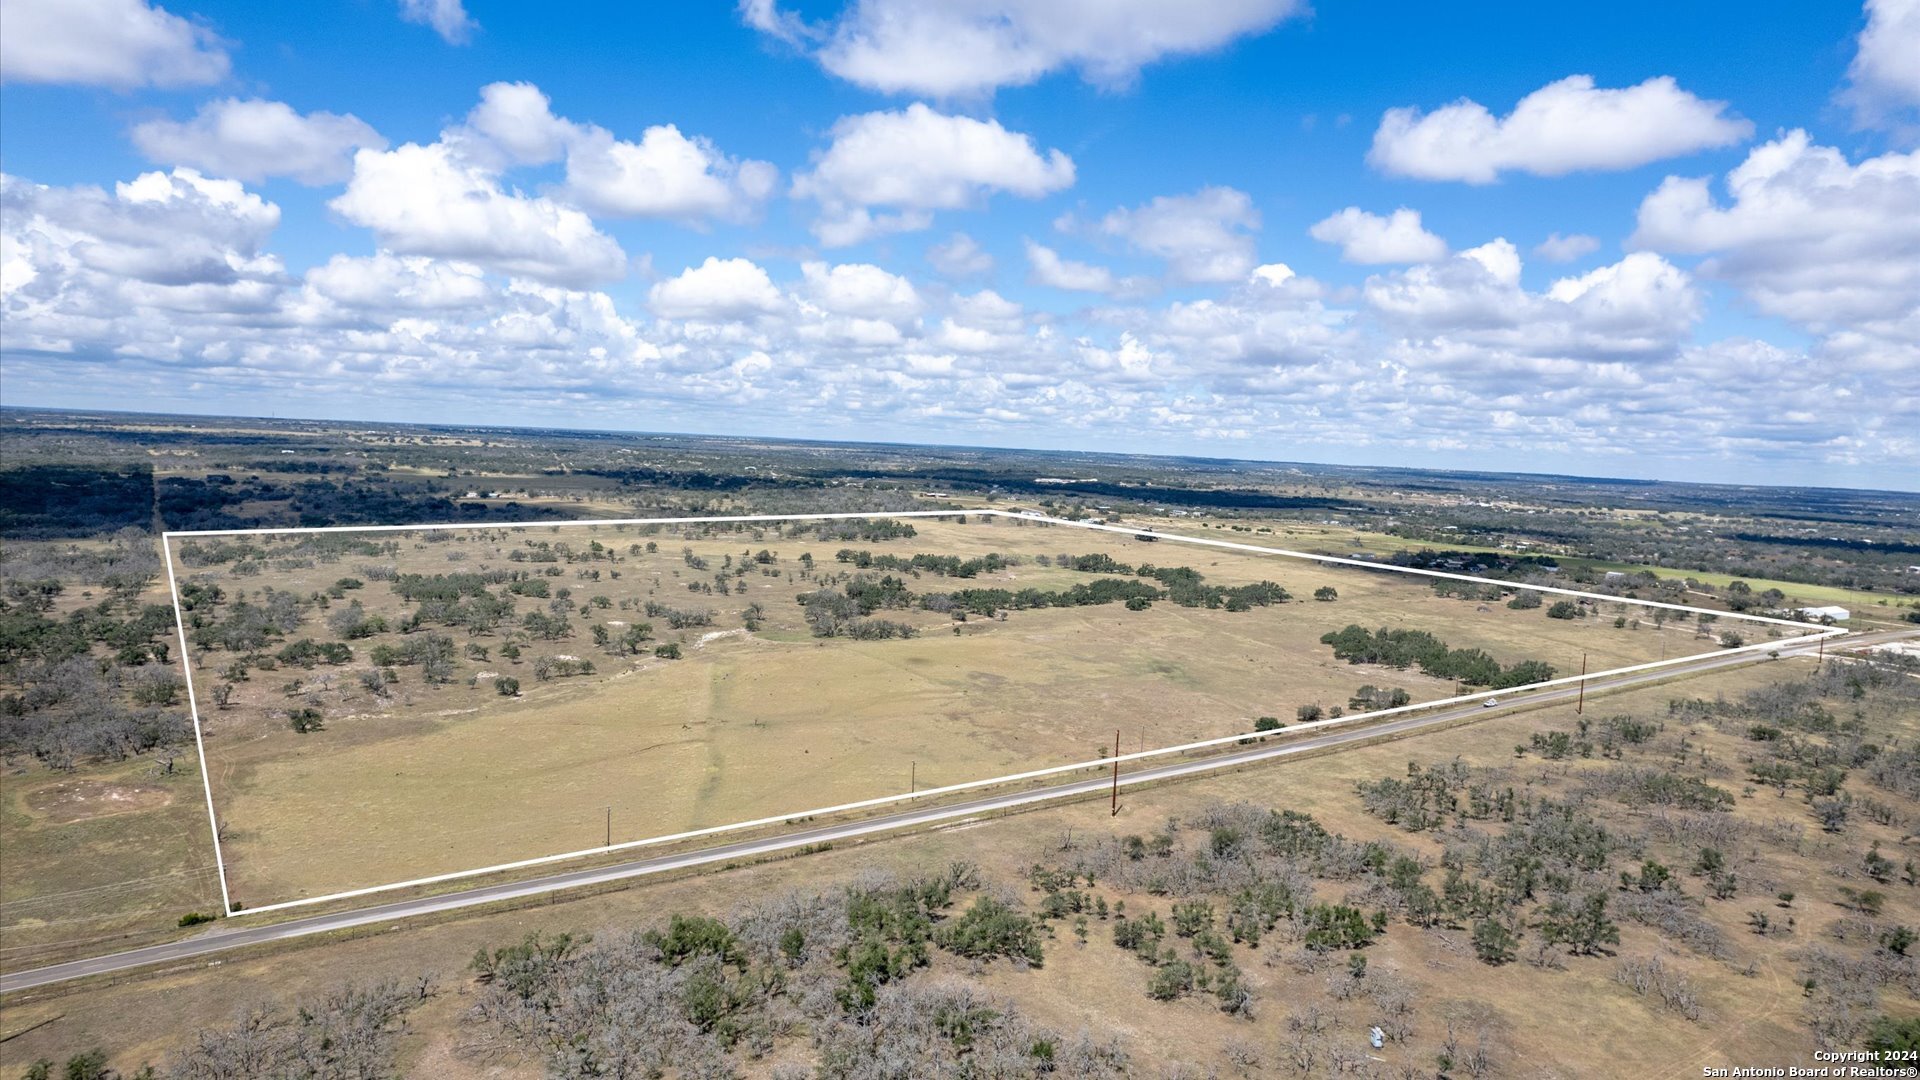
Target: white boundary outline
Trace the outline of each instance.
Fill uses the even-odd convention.
[[[1030,511],[984,508],[957,510],[880,511],[778,515],[748,515],[618,519],[577,519],[529,522],[304,527],[171,531],[162,534],[169,587],[173,600],[222,893],[223,910],[228,918],[312,905],[769,826],[801,819],[868,809],[1078,771],[1115,768],[1117,764],[1276,737],[1394,715],[1688,663],[1706,657],[1776,649],[1849,633],[1845,628],[1654,601],[1636,600],[1553,586],[1535,585],[1231,541],[1163,532],[1153,528],[1066,520]],[[637,526],[906,518],[959,518],[968,516],[996,517],[1105,532],[1431,578],[1453,580],[1724,618],[1807,631],[1800,635],[1522,685],[1293,725],[1276,731],[1242,733],[824,807],[625,842],[235,910],[231,904],[186,637],[174,573],[171,545],[172,538],[372,532],[419,532],[464,529],[524,529],[590,526]]]
[[[163,533],[162,538],[170,595],[175,617],[194,728],[195,741],[206,797],[224,911],[230,917],[233,912],[220,842],[218,820],[213,798],[193,680],[192,666],[188,658],[188,640],[184,630],[184,621],[179,599],[170,544],[171,533]]]

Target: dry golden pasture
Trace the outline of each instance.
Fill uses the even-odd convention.
[[[219,912],[219,892],[200,778],[190,753],[179,758],[170,776],[148,759],[86,767],[63,774],[25,766],[0,771],[0,967],[15,971],[65,959],[76,953],[97,953],[148,944],[170,932],[179,916],[187,911]]]
[[[1591,670],[1712,649],[1687,626],[1614,628],[1615,606],[1578,623],[1435,595],[1423,579],[1083,530],[975,517],[968,523],[916,520],[916,537],[877,542],[610,526],[461,531],[441,540],[412,533],[366,535],[398,544],[390,555],[289,560],[300,538],[269,540],[262,573],[234,576],[230,565],[178,567],[182,582],[217,582],[232,598],[271,587],[307,596],[371,563],[423,574],[558,566],[575,606],[601,594],[612,606],[571,611],[572,637],[526,642],[517,663],[500,657],[512,627],[473,638],[463,630],[427,627],[488,648],[489,660],[461,658],[452,683],[432,687],[405,666],[383,699],[360,687],[371,647],[403,640],[397,631],[353,643],[356,659],[344,668],[255,670],[222,710],[208,696],[231,655],[196,649],[196,687],[234,900],[252,906],[598,846],[618,842],[826,806],[1096,757],[1118,732],[1127,751],[1236,734],[1265,714],[1291,722],[1299,705],[1342,706],[1362,683],[1404,687],[1419,701],[1450,696],[1453,685],[1412,672],[1348,666],[1317,638],[1348,623],[1426,629],[1455,647],[1482,647],[1506,663],[1539,658],[1572,675],[1587,652]],[[1016,566],[962,581],[924,573],[905,582],[917,595],[966,587],[1066,588],[1097,576],[1039,563],[1040,556],[1105,552],[1124,562],[1191,566],[1216,585],[1276,580],[1295,602],[1240,613],[1162,603],[1136,613],[1119,604],[1021,611],[963,622],[918,609],[878,613],[919,627],[912,640],[813,639],[795,597],[851,570],[833,557],[841,547],[896,554],[1011,555]],[[685,659],[613,655],[594,646],[589,629],[599,621],[617,637],[630,623],[651,622],[656,640],[680,643]],[[547,564],[507,561],[515,547],[563,540],[578,552],[598,539],[618,560]],[[639,610],[646,602],[715,611],[712,625],[675,631]],[[538,655],[591,659],[597,673],[539,682],[532,673]],[[348,594],[393,622],[410,609],[384,582]],[[294,734],[286,710],[319,707],[325,730]],[[723,562],[765,548],[780,558],[736,576]],[[288,637],[330,640],[323,610]],[[751,600],[766,607],[765,625],[749,634],[740,614]],[[520,679],[517,699],[494,692],[496,673]],[[729,595],[688,591],[726,572]],[[1331,604],[1308,599],[1323,584],[1340,592]],[[546,609],[548,601],[519,598],[517,614]],[[814,556],[812,580],[802,571],[801,552]],[[710,564],[696,571],[682,549]]]
[[[693,875],[641,881],[631,888],[443,920],[385,926],[288,950],[232,953],[222,963],[105,981],[11,1003],[5,1032],[33,1029],[0,1045],[0,1072],[11,1076],[40,1055],[57,1059],[99,1045],[127,1072],[187,1044],[191,1027],[229,1025],[249,1003],[313,999],[346,982],[410,981],[422,971],[439,973],[439,993],[409,1016],[397,1072],[425,1076],[540,1076],[539,1063],[476,1039],[469,958],[477,948],[507,945],[530,933],[582,932],[604,939],[693,912],[723,917],[789,893],[828,891],[880,869],[903,875],[937,872],[954,859],[975,862],[987,881],[1008,883],[1034,904],[1023,883],[1031,865],[1063,861],[1062,842],[1153,832],[1171,818],[1188,819],[1213,801],[1240,801],[1310,813],[1330,829],[1355,839],[1387,841],[1436,863],[1442,848],[1434,833],[1410,834],[1363,813],[1354,782],[1404,774],[1408,761],[1516,767],[1516,783],[1560,799],[1607,762],[1516,761],[1511,748],[1540,730],[1572,730],[1580,718],[1564,703],[1406,738],[1124,793],[1120,816],[1110,819],[1104,798],[1044,807],[1006,817]],[[1450,1008],[1480,1007],[1496,1018],[1502,1076],[1533,1078],[1685,1077],[1730,1064],[1814,1064],[1795,956],[1809,945],[1835,946],[1826,929],[1849,913],[1838,906],[1836,867],[1855,865],[1869,842],[1899,850],[1899,830],[1861,822],[1838,838],[1818,831],[1800,798],[1761,791],[1742,796],[1730,816],[1757,827],[1792,819],[1805,829],[1799,848],[1742,846],[1742,894],[1701,908],[1724,931],[1732,952],[1724,961],[1700,956],[1640,925],[1623,921],[1617,957],[1566,958],[1558,967],[1479,964],[1462,930],[1420,930],[1397,920],[1368,952],[1370,973],[1394,972],[1415,986],[1414,1040],[1386,1048],[1387,1068],[1432,1066]],[[1125,1035],[1138,1075],[1154,1076],[1176,1061],[1236,1074],[1222,1052],[1229,1040],[1254,1045],[1264,1061],[1251,1075],[1289,1075],[1286,1016],[1312,1006],[1357,1038],[1374,1019],[1364,999],[1337,1003],[1324,976],[1294,973],[1270,951],[1236,948],[1236,959],[1257,996],[1254,1020],[1229,1018],[1204,995],[1166,1004],[1145,995],[1148,969],[1110,943],[1110,925],[1095,922],[1091,943],[1080,947],[1062,923],[1039,969],[985,968],[936,952],[934,973],[978,979],[1040,1021],[1069,1034],[1082,1028]],[[1813,661],[1802,659],[1729,670],[1588,700],[1586,718],[1620,713],[1660,720],[1673,697],[1739,697],[1768,683],[1805,677]],[[1637,996],[1613,979],[1620,958],[1649,954],[1684,972],[1699,990],[1705,1015],[1694,1023]],[[1744,739],[1705,725],[1673,726],[1650,754],[1673,751],[1681,739],[1727,770],[1705,769],[1711,780],[1737,792]],[[1744,926],[1749,909],[1773,910],[1774,890],[1796,890],[1797,935],[1761,938]],[[1601,800],[1595,808],[1611,830],[1645,836],[1660,811]],[[1920,732],[1920,716],[1875,705],[1865,718],[1877,737],[1910,739]],[[1889,888],[1888,922],[1917,925],[1920,891]],[[1102,889],[1105,896],[1166,918],[1171,899]],[[1919,1003],[1895,986],[1883,991],[1880,1010],[1908,1016]],[[807,1058],[805,1030],[784,1037],[771,1060]],[[1682,868],[1695,852],[1658,842],[1647,853]],[[766,1072],[766,1060],[747,1063],[753,1075]]]

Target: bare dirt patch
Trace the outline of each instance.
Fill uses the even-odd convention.
[[[30,811],[56,824],[60,824],[119,814],[155,810],[173,803],[174,793],[163,787],[141,784],[112,783],[96,780],[63,780],[41,786],[26,795],[23,802]]]

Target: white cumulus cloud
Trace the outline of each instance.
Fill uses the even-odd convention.
[[[1850,86],[1847,94],[1861,122],[1873,127],[1890,122],[1912,126],[1916,121],[1916,110],[1920,110],[1920,52],[1920,0],[1867,0],[1865,7],[1867,21],[1857,41],[1857,53],[1849,69]]]
[[[465,10],[462,0],[400,0],[400,13],[403,21],[431,27],[448,44],[465,44],[479,27]]]
[[[1669,177],[1641,203],[1631,245],[1656,251],[1708,255],[1700,273],[1733,282],[1762,310],[1824,330],[1854,322],[1907,323],[1907,344],[1919,351],[1920,297],[1920,151],[1884,154],[1852,164],[1839,149],[1816,145],[1804,131],[1795,130],[1756,148],[1725,177],[1729,203],[1717,202],[1708,178]]]
[[[329,207],[348,221],[373,230],[382,247],[395,252],[469,261],[503,272],[564,284],[578,284],[617,278],[625,272],[626,256],[612,238],[597,229],[587,214],[548,198],[504,189],[493,171],[461,159],[445,142],[422,146],[410,143],[389,151],[361,150],[355,155],[355,171],[344,193],[329,202]]]
[[[24,265],[38,273],[93,271],[110,277],[161,287],[221,286],[278,276],[279,262],[262,254],[263,244],[280,222],[280,209],[232,180],[208,178],[189,168],[167,172],[151,172],[117,184],[111,194],[91,185],[59,189],[7,176],[0,204],[5,210],[6,232],[25,256]]]
[[[508,162],[516,164],[542,164],[560,159],[565,154],[567,144],[579,136],[579,126],[553,115],[550,99],[535,84],[524,82],[495,82],[482,87],[479,102],[468,114],[465,132],[457,132],[457,136],[476,135],[485,141],[485,148],[495,150]]]
[[[1444,260],[1368,279],[1363,291],[1366,302],[1409,342],[1436,355],[1483,366],[1475,375],[1512,384],[1517,372],[1567,373],[1575,362],[1670,358],[1701,315],[1704,300],[1686,273],[1655,254],[1640,251],[1582,276],[1559,279],[1541,294],[1527,291],[1521,283],[1522,263],[1517,248],[1502,238]]]
[[[661,218],[697,223],[705,219],[748,221],[776,186],[777,170],[768,162],[730,158],[704,137],[685,135],[672,123],[647,127],[638,142],[620,139],[601,126],[579,123],[554,115],[549,98],[531,83],[500,83],[484,86],[479,104],[470,112],[465,127],[450,134],[455,144],[477,157],[499,156],[503,163],[538,165],[565,158],[566,195],[574,202],[600,215]]]
[[[982,276],[991,272],[995,260],[967,233],[955,232],[945,244],[936,245],[928,249],[927,258],[938,272],[949,278],[965,278]]]
[[[1273,263],[1259,266],[1252,271],[1249,278],[1250,283],[1257,283],[1273,287],[1281,287],[1299,276],[1289,265],[1282,263]]]
[[[1507,117],[1497,119],[1484,105],[1465,99],[1424,114],[1414,107],[1389,109],[1378,128],[1367,160],[1385,172],[1422,179],[1491,183],[1510,170],[1551,177],[1579,171],[1628,169],[1662,159],[1736,143],[1752,134],[1751,122],[1727,115],[1727,103],[1703,100],[1680,88],[1672,77],[1657,77],[1624,89],[1599,89],[1589,75],[1574,75],[1547,85],[1521,99]]]
[[[1429,262],[1443,257],[1448,250],[1445,241],[1422,226],[1420,212],[1403,207],[1384,217],[1352,207],[1348,207],[1311,226],[1308,234],[1315,240],[1341,246],[1343,261],[1361,264],[1383,264]]]
[[[1555,231],[1534,248],[1534,252],[1550,262],[1572,262],[1599,249],[1600,243],[1598,239],[1589,235],[1579,233],[1563,235]]]
[[[1246,193],[1227,187],[1208,187],[1190,195],[1157,197],[1139,208],[1114,210],[1100,222],[1101,232],[1124,238],[1134,246],[1167,260],[1172,278],[1184,282],[1231,282],[1243,280],[1255,265],[1252,231],[1259,228],[1260,216]]]
[[[1118,285],[1115,276],[1109,268],[1063,258],[1056,251],[1027,239],[1025,248],[1029,264],[1029,281],[1035,284],[1066,290],[1105,293],[1113,293]]]
[[[782,294],[762,268],[750,260],[739,258],[722,259],[710,256],[700,266],[688,268],[676,277],[656,283],[649,292],[650,305],[657,314],[670,318],[709,321],[736,320],[777,312],[783,305]]]
[[[1216,445],[1232,456],[1285,456],[1331,445],[1470,468],[1522,459],[1540,468],[1645,469],[1654,452],[1661,467],[1746,479],[1903,483],[1920,448],[1920,398],[1910,392],[1915,351],[1876,321],[1840,325],[1813,351],[1738,338],[1696,343],[1705,298],[1688,273],[1650,250],[1528,289],[1518,248],[1497,239],[1444,259],[1374,274],[1357,290],[1315,281],[1274,262],[1251,270],[1245,280],[1166,303],[1113,298],[1079,312],[1031,312],[997,293],[923,288],[887,263],[805,264],[784,287],[750,260],[713,256],[656,285],[636,315],[609,293],[505,276],[476,260],[386,250],[330,258],[298,278],[267,247],[280,212],[237,182],[182,170],[149,173],[105,190],[0,178],[0,344],[10,398],[104,407],[179,403],[235,411],[275,393],[384,402],[393,410],[508,413],[512,422],[620,427],[641,409],[729,430],[844,431],[847,416],[874,417],[878,436],[929,439],[1121,431],[1134,446]],[[1054,256],[1053,269],[1091,273],[1089,283],[1124,298],[1127,282]],[[1881,165],[1844,164],[1852,198]]]
[[[1109,88],[1128,85],[1146,65],[1166,57],[1210,52],[1246,35],[1263,32],[1307,7],[1301,0],[852,0],[837,17],[815,25],[779,8],[776,0],[742,0],[739,7],[747,24],[792,45],[810,49],[826,71],[873,90],[948,98],[989,93],[1000,87],[1029,84],[1056,70],[1072,68],[1088,81]]]
[[[9,82],[102,86],[123,90],[146,86],[169,87],[214,83],[227,76],[230,64],[223,42],[206,26],[140,0],[8,0],[4,10],[4,30],[0,32],[0,77]]]
[[[671,124],[648,127],[638,142],[619,140],[603,129],[591,128],[569,149],[566,169],[569,192],[583,205],[601,214],[694,220],[709,218],[738,221],[746,219],[765,201],[775,186],[778,171],[768,162],[728,158],[706,138],[686,136]]]
[[[370,257],[335,256],[306,274],[305,282],[316,296],[348,309],[396,312],[443,311],[476,307],[490,300],[493,294],[480,267],[469,263],[451,262],[419,256],[399,256],[384,251]]]
[[[152,120],[137,125],[131,133],[135,145],[149,160],[168,165],[186,165],[217,175],[258,182],[271,176],[287,176],[309,185],[340,182],[351,173],[353,152],[360,148],[385,149],[388,143],[372,127],[354,116],[318,111],[303,115],[282,102],[226,98],[205,103],[190,121]]]
[[[830,267],[825,262],[813,261],[802,265],[803,276],[809,298],[825,310],[838,314],[888,321],[899,321],[913,318],[923,309],[923,302],[913,284],[905,278],[870,264],[843,264]]]
[[[1073,161],[1058,148],[1041,153],[1030,136],[1006,130],[996,121],[946,115],[918,102],[905,109],[844,117],[834,125],[830,145],[815,155],[810,169],[794,176],[793,195],[821,203],[821,216],[814,233],[828,246],[843,246],[886,231],[912,231],[931,223],[930,211],[975,207],[997,192],[1034,199],[1070,187],[1076,175]]]
[[[23,352],[171,358],[189,336],[212,336],[268,318],[287,281],[283,263],[263,247],[280,220],[280,209],[230,180],[208,179],[189,169],[143,174],[108,191],[92,186],[52,187],[0,174],[0,290],[6,316],[0,322],[0,344],[10,388],[15,387],[16,358]],[[100,371],[101,382],[118,385],[118,370]]]

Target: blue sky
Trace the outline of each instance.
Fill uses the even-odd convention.
[[[1920,61],[1920,4],[1322,5],[1276,0],[1131,0],[1115,5],[999,0],[566,6],[415,0],[299,5],[128,0],[9,0],[0,11],[0,167],[8,177],[0,224],[0,400],[14,404],[770,434],[1906,488],[1920,475]]]

